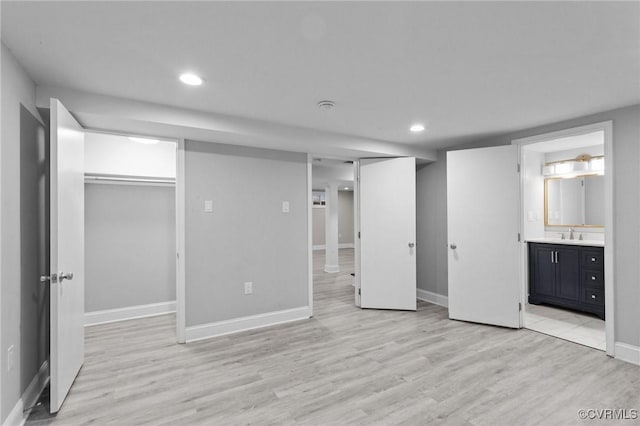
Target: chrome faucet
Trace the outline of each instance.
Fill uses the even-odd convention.
[[[573,228],[569,228],[569,240],[573,240],[574,238],[574,230]]]

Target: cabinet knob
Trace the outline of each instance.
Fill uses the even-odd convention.
[[[593,256],[591,259],[592,262],[595,262],[596,260],[595,256],[594,258]]]
[[[592,275],[591,278],[592,280],[596,280],[596,277]]]
[[[458,247],[457,246],[455,243],[451,243],[453,244],[450,244],[450,248],[453,250],[454,250]]]
[[[596,299],[597,298],[595,294],[592,294],[591,297],[592,299]]]

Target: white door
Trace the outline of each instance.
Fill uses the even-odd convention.
[[[520,328],[520,245],[518,241],[520,201],[517,145],[447,152],[447,209],[448,231],[448,298],[450,319],[454,319],[516,328]]]
[[[381,159],[363,159],[359,161],[360,255],[360,307],[365,308],[408,310],[416,310],[416,171],[415,158],[385,158]]]
[[[51,309],[50,314],[50,411],[54,413],[59,411],[84,361],[84,134],[83,129],[73,117],[57,99],[52,99],[50,114],[51,123],[50,146],[50,213],[51,217],[50,240],[50,269],[51,273],[50,294]]]

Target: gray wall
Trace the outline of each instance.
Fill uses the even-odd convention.
[[[306,155],[287,152],[187,141],[185,150],[186,242],[186,326],[192,326],[287,309],[308,306],[307,235],[307,186]],[[244,282],[253,281],[253,295],[244,295]],[[203,212],[204,200],[213,200],[213,213]],[[290,214],[282,213],[282,201],[290,201]]]
[[[35,106],[35,86],[6,47],[2,44],[2,67],[1,71],[2,99],[2,128],[0,150],[1,237],[0,258],[1,300],[0,357],[3,363],[0,367],[1,392],[1,421],[4,421],[48,355],[48,334],[44,333],[48,328],[48,316],[46,296],[38,283],[34,281],[41,271],[41,267],[48,262],[43,235],[45,218],[37,215],[32,211],[42,201],[42,177],[46,170],[41,167],[43,141],[44,129]],[[7,348],[14,345],[14,370],[7,372]]]
[[[338,244],[350,244],[354,243],[354,214],[353,191],[338,191],[338,227],[339,237]]]
[[[338,231],[339,235],[338,244],[354,244],[354,214],[353,191],[338,191]],[[312,213],[313,233],[313,246],[325,245],[325,208],[314,208]]]
[[[640,217],[638,213],[640,206],[640,105],[627,107],[481,140],[454,149],[458,149],[509,144],[515,139],[608,120],[613,120],[614,202],[614,223],[615,311],[616,341],[640,347],[640,286],[637,281],[640,274]],[[442,267],[446,269],[447,251],[446,240],[438,233],[438,229],[446,230],[446,215],[441,214],[442,206],[446,204],[446,172],[445,157],[439,152],[439,160],[424,167],[418,173],[418,215],[418,265],[425,264],[418,269],[418,286],[423,289],[446,295],[447,274],[436,272]],[[436,215],[436,224],[431,223],[430,215]],[[437,265],[433,265],[434,254],[439,261]]]
[[[326,223],[325,212],[325,208],[312,208],[312,236],[313,246],[324,246],[326,241],[325,229]]]
[[[417,272],[418,288],[446,296],[448,292],[447,251],[446,250],[447,240],[446,217],[447,213],[446,204],[446,155],[444,151],[438,151],[438,161],[419,168],[416,175],[416,206],[417,222],[416,235]]]
[[[175,301],[176,280],[175,261],[175,191],[173,187],[101,184],[85,184],[85,311],[89,312],[171,301]]]

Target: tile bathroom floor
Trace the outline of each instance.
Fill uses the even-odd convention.
[[[605,322],[595,316],[565,309],[542,305],[537,305],[527,304],[525,310],[525,328],[576,343],[604,351],[606,349],[605,330]]]

